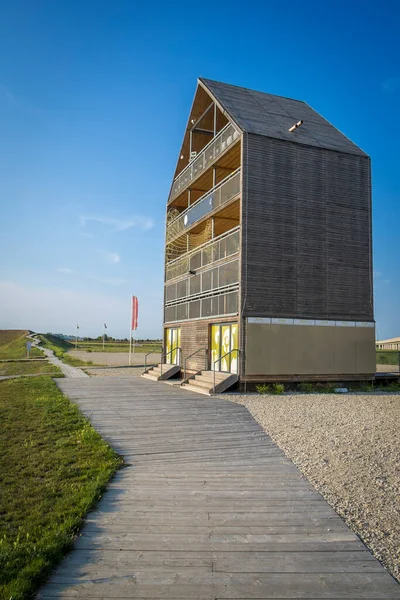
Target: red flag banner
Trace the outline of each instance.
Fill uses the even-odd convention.
[[[138,326],[138,300],[136,296],[132,296],[132,324],[131,328],[132,330],[136,330]]]

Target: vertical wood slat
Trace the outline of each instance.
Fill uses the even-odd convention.
[[[242,222],[242,299],[245,316],[269,316],[373,320],[372,288],[370,162],[368,157],[347,154],[308,147],[248,134],[248,148],[245,141]]]

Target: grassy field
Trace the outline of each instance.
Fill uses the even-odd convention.
[[[104,351],[102,342],[82,341],[78,341],[77,349],[92,352],[129,352],[129,342],[105,342]],[[147,353],[153,351],[157,352],[161,351],[161,343],[145,343],[142,345],[136,345],[134,349],[135,353]],[[73,348],[75,348],[75,344],[72,344]]]
[[[51,364],[46,361],[28,362],[10,362],[0,363],[0,376],[18,375],[37,374],[45,374],[49,373],[61,376],[62,374],[61,370],[56,366]]]
[[[0,330],[0,359],[19,359],[27,357],[26,342],[29,341],[25,336],[30,332],[23,330]],[[30,355],[31,358],[44,356],[40,349],[32,348]]]
[[[377,350],[376,355],[376,360],[377,364],[398,365],[400,364],[399,352],[394,350]]]
[[[47,335],[42,334],[38,336],[41,340],[43,346],[53,351],[56,356],[65,363],[74,366],[78,367],[85,366],[93,366],[94,363],[91,361],[86,362],[72,356],[68,354],[68,350],[74,349],[74,345],[67,341],[52,335],[46,334]]]
[[[2,491],[0,498],[0,600],[24,600],[31,597],[37,587],[69,548],[82,522],[83,517],[99,498],[107,482],[122,461],[67,398],[60,392],[50,377],[42,377],[10,380],[0,382],[0,487]]]

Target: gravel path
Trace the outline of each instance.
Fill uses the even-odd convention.
[[[87,374],[82,371],[83,370],[69,365],[64,363],[54,355],[53,351],[43,347],[40,348],[45,354],[48,358],[49,362],[60,368],[65,377],[72,378],[78,378],[87,377]]]
[[[319,395],[294,394],[281,396],[235,395],[225,395],[221,397],[244,405],[317,489],[362,539],[374,554],[396,578],[400,579],[400,395],[327,394]]]
[[[379,373],[399,373],[399,365],[387,365],[377,364],[376,367],[376,372]]]

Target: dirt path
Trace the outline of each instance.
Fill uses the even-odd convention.
[[[68,354],[84,361],[92,361],[95,365],[116,366],[125,366],[129,365],[129,353],[125,352],[90,352],[79,350],[69,350]],[[131,358],[131,364],[134,365],[140,366],[144,365],[145,353],[132,353]],[[158,352],[147,356],[147,364],[158,364],[161,360],[161,356]]]

